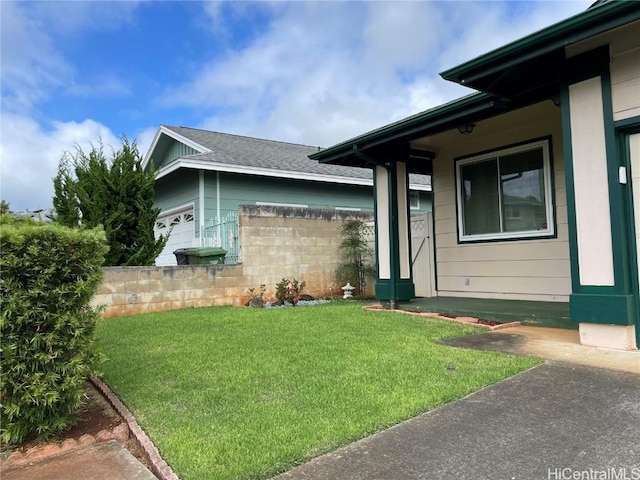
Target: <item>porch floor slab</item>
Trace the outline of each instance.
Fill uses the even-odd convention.
[[[494,320],[502,323],[515,322],[520,322],[524,325],[552,327],[559,328],[577,329],[578,325],[570,320],[569,302],[551,302],[493,299],[454,297],[424,297],[414,299],[408,302],[399,302],[397,308],[405,310],[411,310],[449,315],[466,316],[489,320]]]

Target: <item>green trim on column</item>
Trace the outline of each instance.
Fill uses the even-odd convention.
[[[572,292],[578,292],[580,289],[580,275],[578,257],[577,234],[574,179],[572,142],[569,85],[564,83],[561,88],[561,108],[563,143],[563,158],[565,169],[565,182],[567,202],[568,230],[570,265]]]
[[[379,245],[378,235],[377,208],[377,177],[376,166],[372,167],[373,183],[373,188],[374,210],[374,248],[376,276],[375,298],[378,299],[377,290],[377,286],[380,281],[379,276],[379,257],[378,253]]]
[[[602,295],[592,294],[571,294],[570,299],[570,316],[572,320],[581,323],[591,323],[621,325],[623,326],[634,325],[636,316],[635,299],[634,295],[612,295],[607,293]]]
[[[389,224],[390,254],[390,269],[393,289],[395,290],[395,285],[400,276],[399,253],[398,213],[397,198],[397,166],[396,162],[392,162],[389,167],[387,179],[389,196],[388,196],[390,220]],[[396,300],[394,297],[390,299]]]
[[[390,300],[392,296],[392,287],[390,279],[379,279],[379,277],[376,281],[375,292],[375,298],[378,300]]]
[[[397,163],[392,161],[389,165],[384,167],[387,171],[387,179],[389,216],[390,279],[379,279],[379,266],[377,265],[375,296],[377,300],[396,301],[405,301],[415,298],[415,288],[410,270],[410,279],[400,279],[400,265],[399,242],[398,219],[398,204]],[[374,170],[374,212],[376,220],[378,211],[377,200],[377,179]],[[376,222],[376,257],[379,246],[377,232],[378,225]],[[409,258],[411,255],[410,243],[409,245]],[[410,215],[408,207],[407,209],[408,215]]]
[[[396,301],[406,301],[415,298],[415,285],[411,279],[398,279],[396,283]]]
[[[404,181],[405,189],[405,200],[407,204],[405,205],[406,219],[407,233],[408,237],[407,242],[407,249],[409,272],[409,279],[400,279],[401,280],[409,280],[413,283],[413,263],[412,261],[413,257],[411,237],[411,211],[409,203],[409,172],[408,165],[404,162],[405,168],[405,177]],[[399,278],[400,278],[400,270],[399,271]],[[398,267],[400,268],[400,261]]]
[[[619,167],[625,166],[626,161],[620,157],[616,139],[616,134],[613,119],[611,80],[608,67],[601,77],[605,142],[608,174],[612,245],[613,250],[614,286],[617,293],[624,294],[631,292],[631,287],[629,249],[629,226],[626,221],[628,208],[626,200],[629,183],[623,185],[619,181]]]
[[[613,117],[611,84],[609,68],[609,53],[607,45],[568,60],[571,65],[561,87],[562,106],[563,148],[566,183],[572,289],[570,300],[571,319],[576,322],[624,325],[634,325],[636,317],[636,296],[633,291],[629,244],[628,208],[626,198],[628,185],[620,185],[618,173],[619,167],[625,165],[619,154]],[[569,89],[570,85],[596,77],[600,78],[607,172],[614,279],[614,286],[581,285],[579,269],[574,177]]]

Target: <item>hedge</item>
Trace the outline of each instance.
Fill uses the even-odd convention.
[[[94,345],[94,331],[101,312],[89,305],[102,279],[102,266],[107,248],[103,230],[70,229],[59,225],[9,222],[4,218],[0,223],[0,333],[2,340],[0,347],[1,374],[0,379],[0,440],[6,444],[19,443],[33,433],[44,440],[73,425],[77,419],[76,412],[82,401],[85,380],[94,374],[100,357]]]

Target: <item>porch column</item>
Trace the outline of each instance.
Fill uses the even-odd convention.
[[[410,234],[410,213],[408,205],[408,174],[405,162],[390,162],[383,165],[379,164],[374,167],[374,202],[376,221],[376,247],[377,263],[376,298],[390,302],[393,309],[396,302],[409,300],[415,297],[415,289],[412,278]]]
[[[629,247],[630,235],[627,200],[629,194],[624,161],[618,153],[613,119],[608,48],[601,48],[571,59],[571,76],[563,88],[563,135],[567,190],[567,200],[572,282],[572,293],[570,297],[570,318],[579,324],[581,344],[620,349],[636,348],[634,327],[636,303],[631,272],[632,260]]]

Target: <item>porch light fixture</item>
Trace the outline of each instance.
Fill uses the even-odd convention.
[[[459,132],[464,135],[471,134],[476,125],[473,123],[466,123],[468,124],[460,125],[458,128]]]

